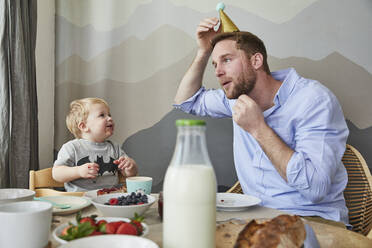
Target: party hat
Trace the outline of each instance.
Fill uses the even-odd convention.
[[[224,3],[220,2],[222,3],[217,4],[216,9],[219,12],[220,18],[221,31],[222,33],[227,32],[238,32],[239,30],[235,24],[232,21],[226,14],[223,10],[224,10],[225,6]]]

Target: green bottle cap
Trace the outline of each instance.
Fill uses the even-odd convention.
[[[203,120],[186,119],[180,119],[176,120],[176,126],[205,126],[206,124],[207,123]]]

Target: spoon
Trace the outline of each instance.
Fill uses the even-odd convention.
[[[61,209],[66,209],[71,208],[71,205],[67,204],[62,204],[56,203],[50,200],[46,199],[42,197],[34,197],[34,200],[48,202],[52,204],[53,206],[53,207]]]

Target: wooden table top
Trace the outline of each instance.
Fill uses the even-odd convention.
[[[313,228],[321,247],[337,247],[341,248],[356,247],[365,247],[372,248],[372,240],[360,234],[341,228],[321,223],[305,220],[303,221],[308,224]],[[253,206],[244,211],[231,212],[223,211],[217,211],[217,224],[232,218],[237,218],[245,220],[247,222],[252,219],[273,218],[281,214],[285,214],[284,212],[277,210],[259,206]],[[146,211],[144,215],[145,219],[144,221],[149,227],[149,232],[146,238],[150,239],[162,247],[162,223],[158,213],[157,202],[155,202],[150,209]],[[53,220],[59,222],[57,223],[53,222],[51,233],[60,224],[69,222],[75,218],[75,214],[63,216],[54,215]],[[83,210],[82,215],[85,216],[96,214],[102,216],[100,212],[92,205]],[[50,234],[50,239],[51,243],[50,248],[58,247],[59,244],[53,238]],[[216,247],[227,248],[233,247],[229,245],[221,244]],[[237,236],[239,231],[245,226],[241,224],[241,228],[237,228],[235,235]],[[153,195],[157,198],[157,193]]]

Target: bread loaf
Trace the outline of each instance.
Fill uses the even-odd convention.
[[[234,248],[254,248],[258,247],[263,248],[285,248],[293,248],[302,247],[306,236],[305,228],[303,223],[299,216],[281,215],[273,219],[259,224],[254,220],[250,221],[243,229],[239,234],[236,242]]]

